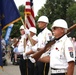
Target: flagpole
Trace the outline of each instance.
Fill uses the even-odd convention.
[[[26,75],[28,75],[28,60],[26,60]],[[26,23],[25,21],[24,27],[26,27]],[[27,37],[28,39],[28,34]],[[26,19],[26,18],[25,17],[25,19]],[[26,33],[26,32],[25,31],[25,33]],[[25,43],[25,42],[24,41],[24,43]]]
[[[24,13],[25,13],[25,23],[23,24],[24,25],[24,27],[28,28],[31,27],[31,26],[34,27],[34,24],[29,22],[33,22],[33,21],[30,21],[32,19],[33,20],[33,14],[32,14],[32,9],[31,8],[32,8],[32,0],[28,0],[28,1],[26,1],[26,8]],[[32,46],[35,45],[33,44],[34,43],[31,37],[29,34],[27,36]],[[26,69],[27,69],[27,75],[28,75],[28,62],[26,64],[27,66]],[[31,18],[29,16],[32,16],[32,18],[28,20],[28,18]],[[28,25],[27,22],[29,23],[29,26],[27,26]],[[25,33],[27,33],[26,31]],[[27,21],[28,20],[28,21]]]
[[[21,17],[21,21],[24,26],[25,29],[26,27],[26,26],[22,18]]]
[[[31,39],[30,35],[28,35],[28,39],[29,39],[33,47],[34,44],[32,40]],[[26,20],[28,15],[30,15],[30,13],[25,13],[25,20]],[[26,21],[24,25],[25,25],[26,28]]]
[[[34,46],[34,43],[30,35],[28,34],[27,36],[32,46]],[[25,21],[26,21],[28,15],[32,15],[29,13],[25,13]],[[26,65],[27,75],[28,75],[28,59]],[[26,27],[26,22],[25,22],[24,27]],[[23,20],[22,19],[22,21],[23,21]],[[26,33],[26,32],[25,31],[25,33]],[[25,42],[24,41],[24,43],[25,43]]]
[[[24,27],[25,30],[26,28],[26,26],[22,18],[21,17],[21,21]],[[26,39],[24,37],[24,53],[25,51],[26,43]]]

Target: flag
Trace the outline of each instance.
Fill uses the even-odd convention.
[[[25,23],[27,28],[34,27],[35,27],[35,19],[33,7],[33,0],[27,0],[25,4]]]
[[[14,2],[14,0],[0,0],[0,67],[1,69],[3,65],[2,56],[1,42],[2,30],[3,29],[8,26],[16,22],[21,19],[20,15]]]
[[[10,35],[13,25],[12,23],[9,27],[8,25],[8,29],[7,27],[5,38],[6,44],[8,44],[8,42]]]
[[[0,67],[1,69],[3,65],[2,56],[2,49],[1,46],[2,48],[1,43],[1,37],[2,33],[1,28],[1,19],[0,22]],[[0,6],[1,8],[1,4],[0,2]],[[1,9],[0,12],[1,14]],[[1,16],[0,15],[0,17],[1,17]]]
[[[3,66],[2,55],[2,51],[1,40],[1,36],[2,34],[1,29],[1,25],[0,28],[0,66],[1,70]]]
[[[1,70],[3,66],[2,55],[2,51],[1,40],[2,31],[1,28],[1,9],[0,11],[0,66]],[[0,3],[0,9],[1,7],[1,1]]]
[[[1,24],[0,24],[2,29],[3,29],[8,26],[16,22],[21,19],[19,12],[14,2],[14,0],[0,0],[0,18]]]

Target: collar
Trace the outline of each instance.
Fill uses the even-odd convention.
[[[39,29],[39,33],[43,31],[45,29]]]
[[[67,37],[66,33],[65,35],[64,35],[59,38],[55,40],[59,42],[60,42],[65,40]]]

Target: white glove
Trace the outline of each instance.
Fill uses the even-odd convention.
[[[30,56],[29,58],[32,63],[35,63],[36,62],[35,59]]]
[[[26,27],[25,32],[25,34],[28,35],[30,34],[30,32]]]
[[[23,55],[23,59],[26,59],[26,53],[24,51]]]

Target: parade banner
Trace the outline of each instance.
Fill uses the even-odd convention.
[[[1,46],[2,48],[1,43],[1,36],[2,32],[1,29],[1,25],[0,28],[0,67],[1,69],[3,65],[2,56],[2,51]],[[1,22],[0,21],[0,23],[1,23]]]

